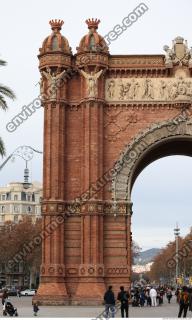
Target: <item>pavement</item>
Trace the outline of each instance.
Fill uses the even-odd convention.
[[[40,306],[39,309],[38,317],[63,317],[71,318],[69,317],[95,318],[104,311],[104,306],[99,307],[63,306]],[[129,317],[134,318],[177,318],[178,312],[178,306],[176,302],[174,297],[169,305],[166,298],[164,298],[164,303],[162,306],[152,307],[134,307],[130,306],[129,311]],[[10,297],[10,300],[15,307],[17,307],[18,311],[20,317],[33,317],[32,301],[32,297],[23,297],[19,298],[15,297]],[[118,311],[115,317],[117,318],[120,317],[120,311]],[[192,317],[192,312],[188,312],[188,317]],[[2,318],[2,314],[0,311],[0,315]]]

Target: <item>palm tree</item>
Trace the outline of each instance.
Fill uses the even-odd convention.
[[[8,106],[7,103],[5,99],[7,97],[13,100],[14,98],[15,100],[15,95],[13,91],[8,87],[0,84],[0,108],[4,110],[7,110]],[[3,156],[5,155],[5,147],[2,139],[0,137],[0,155]],[[7,63],[3,60],[0,60],[0,66],[5,66],[6,64]]]

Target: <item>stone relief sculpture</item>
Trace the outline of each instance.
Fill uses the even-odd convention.
[[[50,68],[47,68],[47,72],[43,71],[42,72],[42,77],[44,76],[48,81],[48,86],[50,90],[49,89],[50,95],[50,99],[55,100],[56,100],[57,91],[58,85],[58,80],[61,79],[66,72],[64,69],[64,71],[60,73],[52,72]],[[42,93],[44,92],[44,88],[43,79],[42,79],[40,87],[42,89],[40,89]]]
[[[130,99],[136,99],[134,98],[138,97],[138,93],[140,85],[139,86],[139,82],[133,79],[131,83],[129,94]]]
[[[160,94],[160,98],[165,99],[167,98],[167,86],[164,80],[160,80],[160,88],[159,92]]]
[[[170,50],[169,46],[165,45],[163,48],[166,53],[165,58],[165,64],[167,67],[171,67],[174,65],[181,65],[179,66],[186,65],[191,65],[192,61],[192,52],[191,47],[189,50],[187,42],[185,39],[185,43],[183,38],[178,36],[172,42],[172,47]]]
[[[170,49],[169,46],[165,45],[163,48],[166,53],[165,58],[165,64],[168,66],[172,66],[172,61],[174,60],[175,56],[173,49]]]
[[[125,87],[123,83],[122,84],[122,80],[120,80],[119,83],[119,99],[122,100],[123,100],[125,95],[124,96],[125,88]]]
[[[40,95],[43,96],[45,92],[44,84],[43,75],[40,79]]]
[[[125,99],[129,99],[131,86],[131,83],[127,82],[124,87],[124,97]]]
[[[173,84],[170,84],[168,89],[169,91],[169,97],[172,101],[173,100],[176,98],[177,92],[177,84],[175,83],[171,83]]]
[[[107,89],[109,97],[112,98],[114,97],[114,94],[115,90],[114,92],[115,87],[115,83],[114,80],[111,80],[108,85],[108,88]]]
[[[93,97],[97,96],[98,93],[97,82],[99,78],[103,72],[103,70],[101,70],[96,73],[95,74],[92,70],[91,73],[88,73],[82,70],[80,70],[80,72],[86,80],[87,91],[88,97]]]
[[[177,78],[134,78],[130,79],[124,78],[120,78],[110,79],[106,80],[106,88],[105,92],[106,96],[106,100],[113,101],[152,101],[154,100],[159,101],[163,101],[179,99],[187,99],[192,98],[192,78],[187,78],[179,77]]]
[[[153,84],[151,80],[150,79],[146,79],[144,83],[144,92],[143,97],[145,98],[154,99],[154,95]]]

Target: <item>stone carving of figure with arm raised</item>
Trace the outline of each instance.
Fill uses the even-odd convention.
[[[57,89],[58,89],[60,83],[59,80],[60,79],[63,77],[66,72],[65,70],[60,73],[56,74],[56,72],[53,72],[51,75],[51,69],[49,68],[47,68],[47,72],[43,71],[41,72],[42,76],[46,76],[45,77],[48,81],[48,88],[50,93],[50,97],[48,97],[52,100],[56,100],[57,93]]]
[[[92,70],[91,73],[88,73],[82,70],[80,70],[80,72],[86,80],[86,84],[87,88],[88,97],[96,97],[98,92],[97,87],[97,82],[99,78],[103,72],[103,70],[101,70],[96,73],[95,74]]]

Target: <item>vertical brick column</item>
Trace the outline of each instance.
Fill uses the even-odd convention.
[[[39,303],[52,305],[57,304],[68,304],[68,296],[65,283],[64,238],[64,216],[65,184],[65,161],[66,147],[65,143],[66,133],[66,106],[68,105],[67,88],[68,84],[66,80],[71,78],[69,74],[67,78],[67,70],[71,70],[72,53],[67,39],[60,32],[64,23],[63,20],[54,19],[49,21],[52,31],[50,35],[43,40],[42,46],[39,50],[39,67],[41,75],[40,88],[41,99],[44,107],[44,147],[43,170],[43,192],[42,215],[42,237],[43,241],[42,246],[42,259],[40,285],[37,294],[33,299],[39,301]]]
[[[131,210],[132,204],[128,201],[124,201],[120,200],[116,202],[115,208],[112,201],[106,202],[106,208],[104,218],[104,254],[105,276],[105,282],[107,286],[112,285],[116,294],[122,284],[127,290],[130,286],[131,280],[131,263],[132,255],[131,232]]]
[[[131,282],[132,266],[132,238],[131,225],[132,207],[132,203],[128,203],[130,204],[127,204],[126,224],[127,228],[126,227],[127,237],[127,256],[128,274],[128,279],[129,287],[131,286]]]
[[[41,274],[40,286],[38,292],[37,298],[40,303],[47,304],[68,304],[68,297],[65,284],[65,273],[64,250],[64,219],[61,214],[63,211],[64,187],[64,168],[65,161],[64,157],[65,151],[65,104],[59,101],[45,103],[44,112],[44,158],[43,181],[43,198],[42,213],[43,211],[42,234],[43,240]]]
[[[96,194],[92,195],[90,186],[94,184],[103,174],[103,102],[89,101],[83,104],[82,114],[83,124],[82,128],[83,132],[82,162],[82,193],[89,190],[89,198],[85,203],[85,209],[82,213],[81,222],[81,264],[79,267],[79,283],[75,298],[75,303],[84,304],[94,304],[101,303],[105,289],[103,277],[104,276],[103,253],[103,218],[102,205],[103,195],[102,186]]]

